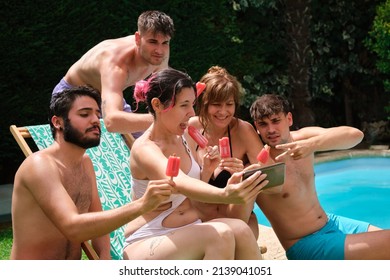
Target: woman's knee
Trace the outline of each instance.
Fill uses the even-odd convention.
[[[234,232],[246,232],[248,229],[250,232],[250,229],[247,223],[240,219],[231,218],[227,218],[225,219],[221,219],[222,222],[227,224],[232,230]]]
[[[212,240],[221,239],[222,239],[228,242],[229,240],[234,241],[234,234],[231,227],[227,224],[222,222],[214,222],[209,224],[213,226],[212,227],[209,231],[209,238],[210,236]]]
[[[236,249],[235,235],[231,228],[227,224],[220,222],[213,222],[215,223],[210,223],[211,227],[206,231],[204,232],[203,236],[207,236],[207,242],[205,250],[205,257],[208,258],[231,259],[234,259],[235,247]]]

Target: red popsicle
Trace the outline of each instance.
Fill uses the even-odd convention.
[[[262,163],[266,163],[268,161],[269,155],[270,145],[269,147],[266,143],[263,148],[259,153],[257,156],[257,160]]]
[[[226,158],[231,157],[231,153],[230,148],[229,139],[228,137],[224,137],[220,139],[219,140],[219,147],[221,158]]]
[[[168,158],[168,162],[166,170],[166,175],[171,177],[171,179],[172,179],[178,175],[180,166],[180,157],[178,157],[174,154]]]
[[[207,146],[208,142],[208,141],[196,128],[192,126],[188,126],[188,132],[189,134],[199,146],[199,147],[203,149]]]

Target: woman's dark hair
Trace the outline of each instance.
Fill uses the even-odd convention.
[[[176,95],[184,88],[193,88],[195,93],[196,91],[195,83],[194,83],[189,75],[185,73],[175,69],[169,68],[160,71],[152,75],[149,79],[145,80],[138,81],[135,86],[134,92],[134,96],[137,106],[139,102],[146,102],[149,112],[155,117],[155,112],[151,104],[152,98],[158,98],[165,108],[165,110],[168,110],[174,106],[176,99]]]

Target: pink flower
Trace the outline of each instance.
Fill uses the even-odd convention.
[[[201,82],[197,82],[196,85],[196,91],[197,89],[196,94],[198,98],[199,96],[202,92],[203,92],[206,87],[206,84]]]
[[[149,82],[144,80],[140,80],[135,84],[134,93],[134,97],[137,103],[140,101],[144,101],[146,100],[146,96],[149,89]]]

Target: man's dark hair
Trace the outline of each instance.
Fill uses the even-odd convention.
[[[256,99],[253,103],[250,108],[250,114],[253,120],[254,121],[261,120],[269,117],[276,114],[283,112],[285,115],[291,111],[289,102],[284,96],[275,94],[264,94]]]
[[[97,103],[100,110],[101,106],[101,96],[99,91],[89,86],[80,86],[67,89],[58,93],[51,98],[49,109],[49,122],[51,129],[52,135],[55,140],[56,130],[54,126],[51,121],[53,116],[57,116],[63,118],[64,120],[68,119],[68,115],[71,108],[75,100],[79,97],[84,96],[88,96],[94,99]]]
[[[161,33],[172,38],[174,34],[175,30],[173,20],[169,16],[162,12],[158,11],[144,11],[138,18],[137,27],[138,25],[138,30],[141,34],[146,32],[151,31],[155,34],[156,33]]]

